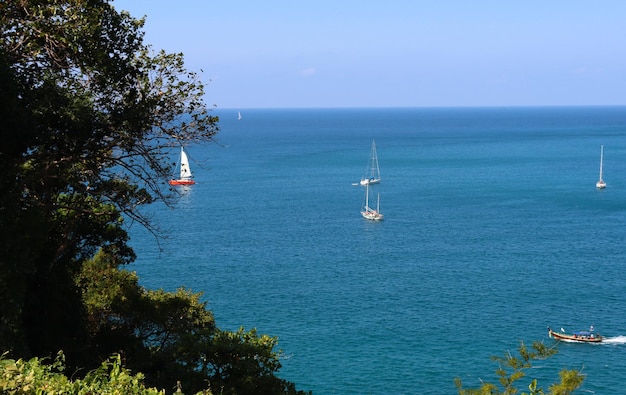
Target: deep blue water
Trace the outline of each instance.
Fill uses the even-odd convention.
[[[557,380],[560,368],[582,368],[587,377],[583,389],[598,394],[625,393],[626,360],[626,107],[572,107],[566,108],[376,109],[245,110],[238,122],[235,111],[217,110],[221,120],[220,145],[187,147],[197,184],[183,191],[174,211],[158,205],[152,208],[159,224],[171,233],[159,246],[153,237],[135,225],[130,232],[139,259],[129,268],[138,272],[142,286],[172,290],[182,285],[205,294],[219,326],[226,329],[251,328],[277,337],[285,358],[279,375],[316,394],[454,394],[454,377],[461,377],[467,386],[479,386],[480,379],[496,381],[490,356],[516,350],[520,341],[555,343],[547,337],[547,325],[572,331],[593,326],[611,341],[602,345],[558,344],[559,355],[539,363],[529,374],[539,379],[544,388]],[[372,139],[376,141],[383,182],[373,188],[380,193],[384,222],[368,222],[359,215],[365,189],[354,185],[365,171]],[[604,148],[605,190],[597,190],[601,144]]]

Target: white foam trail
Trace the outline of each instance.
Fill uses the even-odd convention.
[[[623,336],[609,337],[605,337],[602,342],[602,343],[613,344],[626,344],[626,336],[621,335]]]

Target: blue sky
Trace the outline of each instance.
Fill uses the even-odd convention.
[[[514,1],[490,0],[390,0],[386,2],[365,0],[280,0],[258,1],[226,0],[183,0],[174,2],[161,0],[114,0],[113,5],[119,10],[126,10],[136,17],[146,16],[146,41],[156,49],[184,53],[187,67],[201,73],[206,85],[206,103],[223,108],[348,107],[524,106],[565,105],[626,105],[626,0],[536,0]]]

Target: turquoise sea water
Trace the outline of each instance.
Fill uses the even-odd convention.
[[[222,329],[253,328],[278,337],[284,358],[280,376],[315,394],[454,394],[454,377],[461,377],[467,386],[479,386],[480,379],[496,381],[490,356],[516,350],[519,341],[542,340],[548,344],[547,325],[572,331],[593,326],[610,341],[600,345],[558,344],[559,355],[540,363],[529,373],[547,387],[564,367],[582,369],[587,376],[582,393],[611,394],[626,392],[626,116],[626,107],[550,108],[245,110],[239,122],[235,111],[218,110],[221,120],[220,145],[187,147],[197,184],[182,191],[175,210],[153,206],[155,218],[170,236],[159,245],[153,237],[136,225],[131,228],[132,243],[139,257],[130,268],[137,271],[144,287],[172,290],[182,285],[203,293]],[[373,187],[380,195],[384,222],[368,222],[359,215],[365,189],[354,185],[365,171],[372,139],[376,141],[383,182]],[[601,144],[604,148],[605,190],[597,190]]]

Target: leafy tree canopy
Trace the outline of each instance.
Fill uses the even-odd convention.
[[[145,369],[146,381],[172,388],[173,379],[204,388],[210,381],[223,388],[223,393],[258,393],[259,388],[272,389],[263,393],[284,393],[294,388],[273,375],[280,366],[274,338],[243,331],[233,332],[219,331],[199,295],[182,289],[175,293],[145,290],[138,286],[136,275],[118,269],[135,258],[123,224],[123,217],[155,229],[138,208],[159,199],[169,203],[175,196],[166,182],[171,170],[168,156],[174,147],[191,143],[210,143],[218,131],[217,120],[203,102],[204,87],[197,74],[185,68],[182,55],[156,51],[144,42],[143,21],[117,10],[106,0],[7,0],[0,2],[0,145],[0,335],[0,350],[9,350],[12,357],[27,358],[54,355],[62,349],[70,367],[95,368],[112,353],[118,353],[125,366]]]
[[[217,118],[210,115],[202,101],[203,86],[195,74],[184,69],[182,54],[155,53],[143,42],[142,21],[118,12],[107,2],[90,0],[29,1],[8,0],[0,4],[0,104],[3,125],[0,152],[0,187],[1,271],[2,299],[13,303],[3,305],[3,322],[0,345],[36,354],[47,350],[33,338],[42,336],[36,327],[45,326],[46,312],[52,310],[44,302],[59,303],[49,296],[66,290],[72,273],[99,248],[114,248],[123,263],[130,262],[135,256],[127,244],[128,237],[121,225],[121,214],[149,225],[137,209],[141,205],[170,196],[164,181],[170,171],[167,156],[169,147],[193,141],[210,141],[217,131]],[[76,300],[76,295],[65,294],[62,299]],[[21,345],[11,340],[21,336]],[[50,333],[60,340],[62,333]],[[62,322],[72,317],[58,317]]]

